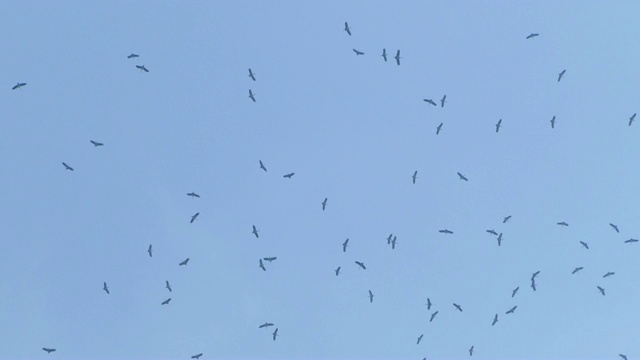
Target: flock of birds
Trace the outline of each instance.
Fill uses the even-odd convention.
[[[276,256],[271,256],[258,259],[258,267],[263,271],[267,271],[266,264],[277,260]],[[279,329],[271,322],[266,322],[258,326],[259,330],[275,327],[271,335],[274,342],[277,338]],[[503,232],[499,233],[493,229],[487,229],[486,233],[496,237],[497,246],[502,246]],[[540,274],[539,270],[532,273],[530,280],[530,286],[533,291],[537,290],[536,277]],[[396,249],[397,237],[391,233],[387,238],[387,242],[392,249]],[[505,316],[514,314],[518,306],[514,305],[504,312]],[[495,313],[491,320],[491,326],[495,326],[499,320],[499,313]],[[368,270],[363,261],[354,261],[358,268],[362,270]],[[399,67],[401,64],[400,50],[397,50],[394,59]],[[251,233],[257,238],[260,238],[258,228],[253,224]],[[426,98],[422,100],[431,106],[438,106],[435,100]],[[102,142],[91,140],[89,141],[95,148],[105,146]],[[606,295],[605,288],[599,284],[595,287],[602,296]],[[20,82],[11,88],[17,90],[25,87],[28,83]],[[429,322],[433,322],[440,310],[435,310],[430,314]],[[445,107],[447,95],[445,93],[439,101],[440,107]],[[454,311],[463,312],[462,306],[457,303],[452,303]],[[349,25],[346,21],[343,29],[350,37],[352,33]],[[327,210],[328,198],[325,197],[321,204],[322,211]],[[438,232],[445,235],[450,235],[454,233],[451,229],[442,229]],[[374,303],[374,292],[369,288],[368,297],[370,303]],[[342,244],[342,251],[346,252],[349,245],[349,237]],[[153,258],[153,246],[151,243],[147,249],[148,257]],[[566,74],[566,70],[562,70],[556,78],[559,83]],[[110,294],[109,286],[105,280],[102,290],[108,295]],[[418,177],[417,169],[411,177],[412,184],[416,184]],[[142,72],[148,73],[150,71],[143,65],[134,65]],[[430,298],[427,298],[426,306],[428,311],[431,311],[433,304]],[[65,162],[61,162],[65,170],[74,171],[73,167]],[[41,349],[49,354],[55,352],[56,348],[45,347]],[[467,349],[469,356],[473,356],[476,346],[472,345]],[[603,280],[616,274],[612,271],[608,271],[602,276]],[[502,118],[495,125],[495,132],[499,133],[502,123]],[[467,177],[461,173],[457,172],[460,181],[470,181]],[[574,275],[583,270],[584,266],[578,266],[570,274]],[[257,102],[253,91],[249,88],[249,97],[253,102]],[[196,212],[188,222],[193,223],[197,220],[200,213]],[[193,192],[185,194],[192,198],[200,198],[200,194]],[[638,243],[638,239],[631,238],[623,242],[627,244]],[[550,121],[551,129],[555,128],[557,118],[554,116]],[[585,250],[589,250],[589,244],[584,241],[578,241]],[[249,76],[252,81],[256,81],[255,73],[249,68]],[[267,168],[261,159],[259,165],[260,170],[267,172]],[[159,303],[163,306],[170,304],[171,296]],[[538,37],[539,33],[530,33],[525,39],[531,39]],[[362,56],[366,53],[354,48],[353,50],[356,56]],[[190,258],[187,258],[177,264],[181,266],[187,266]],[[167,279],[165,286],[169,293],[173,292],[171,285]],[[383,49],[381,55],[386,63],[387,59],[387,49]],[[436,129],[436,135],[440,134],[444,123],[440,123]],[[519,285],[511,293],[511,298],[515,297],[520,289]],[[617,225],[610,223],[609,225],[616,233],[620,232]],[[570,226],[566,221],[557,222],[558,226],[566,227]],[[289,180],[296,174],[293,172],[282,175]],[[334,271],[336,276],[340,276],[342,267],[338,266]],[[135,60],[140,55],[132,53],[126,58]],[[419,345],[423,339],[424,334],[420,334],[415,342]],[[628,125],[631,126],[635,119],[635,113],[629,118]],[[513,216],[509,215],[502,219],[503,224],[507,223]],[[192,359],[199,359],[204,353],[199,353],[191,356]],[[620,359],[627,360],[627,355],[619,354]]]

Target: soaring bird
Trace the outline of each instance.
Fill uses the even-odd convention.
[[[369,297],[371,304],[373,301],[374,295],[371,290],[367,291],[369,292]]]
[[[453,234],[453,232],[447,229],[442,229],[444,230],[439,230],[440,233],[449,234]]]
[[[323,202],[322,203],[322,210],[324,211],[326,207],[328,198],[325,198]]]
[[[519,289],[519,286],[515,288],[512,292],[512,298],[515,296]]]
[[[90,140],[90,142],[96,147],[105,145],[103,143],[97,142],[93,140]]]
[[[640,241],[637,239],[631,238],[623,242],[626,243],[632,243]]]
[[[457,310],[461,312],[463,311],[460,305],[459,305],[455,303],[453,303],[453,305]]]
[[[556,128],[555,127],[556,117],[555,114],[552,119],[550,121],[552,129]]]
[[[447,96],[446,93],[440,101],[441,103],[441,107],[443,108],[446,102],[446,98]]]
[[[423,334],[421,334],[417,339],[417,345],[419,344],[423,337]]]
[[[459,175],[460,180],[468,181],[468,178],[464,176],[464,175],[459,172],[457,172],[458,177]]]
[[[145,72],[149,72],[149,70],[144,66],[146,65],[136,65],[136,68],[140,69],[140,70]]]
[[[342,245],[343,249],[343,253],[344,251],[345,253],[348,246],[349,238],[347,238]]]
[[[539,34],[537,33],[532,33],[525,38],[527,39],[531,39],[531,38],[539,36]]]
[[[256,100],[253,93],[251,89],[249,89],[249,98],[254,102],[256,102]]]
[[[188,258],[187,258],[178,264],[180,265],[178,266],[184,266],[188,264],[186,263],[188,263],[190,259]]]
[[[624,360],[628,360],[626,355],[622,354],[619,354],[619,357]]]
[[[277,259],[277,257],[267,257],[263,258],[263,260],[271,262]]]
[[[168,281],[167,279],[165,282],[166,283],[165,287],[171,292],[172,292],[172,289],[169,282]]]
[[[531,285],[530,285],[534,292],[535,290],[536,292],[536,284],[534,279],[532,277],[531,281]]]
[[[492,325],[493,327],[498,321],[498,314],[496,313],[493,320]]]
[[[62,162],[62,163],[66,170],[74,171],[74,169],[70,166],[64,162]]]
[[[259,328],[266,328],[271,326],[275,326],[273,325],[275,324],[266,322],[265,323],[259,326]]]
[[[361,268],[365,270],[366,270],[366,265],[365,267],[364,263],[357,261],[354,262]]]
[[[440,123],[437,127],[436,135],[438,135],[440,132],[443,125],[443,123]]]
[[[473,354],[474,346],[471,346],[471,349],[470,347],[469,352],[470,356],[474,355]]]
[[[48,353],[54,352],[57,350],[54,348],[47,348],[43,347],[42,349]]]
[[[169,304],[169,303],[171,300],[171,298],[169,298],[167,299],[161,303],[161,305],[165,305]]]
[[[605,296],[605,289],[599,286],[597,286],[598,290],[600,291],[603,296]]]
[[[150,257],[152,257],[152,251],[153,253],[152,244],[150,244],[147,251]]]
[[[512,216],[510,215],[508,216],[507,216],[503,219],[503,223],[506,223]]]
[[[264,271],[266,271],[266,269],[262,260],[263,259],[259,259],[259,267]]]
[[[431,99],[423,99],[423,101],[428,103],[429,104],[434,105],[432,106],[437,106],[437,104]]]
[[[498,246],[501,246],[502,239],[502,235],[504,234],[500,233],[497,238]]]
[[[200,194],[199,196],[198,194],[194,192],[189,192],[191,193],[187,193],[187,197],[188,196],[195,198],[200,198]]]
[[[562,221],[563,222],[558,222],[557,225],[564,226],[569,226],[566,222]]]
[[[103,290],[108,294],[110,294],[108,287],[106,282],[103,282]]]
[[[340,273],[341,267],[339,267],[334,270],[337,277]]]
[[[617,225],[610,223],[609,225],[618,233],[619,233],[619,229],[618,229]]]
[[[132,53],[126,57],[129,58],[129,59],[139,57],[139,55],[137,54]]]
[[[533,273],[531,279],[535,279],[535,277],[537,277],[539,275],[540,271],[537,271]]]
[[[278,328],[276,328],[272,334],[273,341],[275,341],[277,336],[278,336]]]
[[[400,54],[400,50],[397,50],[397,52],[395,58],[396,61],[398,66],[400,65],[400,58],[401,60]]]
[[[431,300],[430,302],[430,298],[427,298],[427,303],[424,305],[427,305],[427,310],[430,310],[432,305]]]
[[[267,170],[262,161],[260,160],[259,159],[260,168],[266,172],[267,172]]]
[[[576,267],[572,272],[571,274],[574,274],[582,270],[584,268],[582,267]]]
[[[395,246],[397,242],[395,235],[393,239],[391,242],[392,250],[395,249]]]
[[[384,47],[383,50],[381,57],[382,56],[385,62],[387,62],[387,55],[386,50]]]
[[[506,314],[510,314],[514,313],[515,309],[516,311],[517,306],[518,305],[514,306],[507,311]]]
[[[498,133],[501,126],[502,119],[498,119],[500,120],[496,123],[495,128],[496,126],[496,133]]]
[[[289,173],[283,176],[283,177],[291,179],[292,177],[295,173]]]
[[[629,119],[628,127],[629,126],[631,126],[636,116],[636,113],[634,113]]]
[[[254,237],[259,238],[258,232],[260,231],[258,230],[257,229],[255,225],[252,225],[252,233],[256,236]]]
[[[438,313],[438,311],[435,311],[435,312],[431,314],[430,318],[430,322],[432,322],[434,318],[435,318]]]
[[[557,81],[559,82],[562,78],[566,72],[566,69],[564,70],[559,73]]]
[[[584,248],[589,249],[589,247],[587,243],[583,241],[580,241],[580,242]]]
[[[251,68],[248,69],[249,73],[249,77],[254,81],[256,81],[256,79],[253,72],[252,72]]]
[[[392,233],[388,236],[387,241],[388,242],[386,243],[391,244],[392,239],[393,237],[393,233]]]
[[[193,223],[199,215],[199,212],[198,212],[192,216],[190,222],[191,223]]]
[[[491,229],[492,230],[484,230],[488,233],[492,235],[493,235],[497,236],[498,234],[495,230]]]
[[[201,353],[191,356],[192,359],[199,359],[203,354],[204,353]]]
[[[607,272],[604,276],[603,274],[603,278],[605,278],[611,276],[615,274],[615,272]]]
[[[417,175],[418,171],[416,170],[412,176],[412,181],[414,185],[416,183]]]
[[[350,37],[351,35],[351,33],[350,28],[347,22],[345,22],[345,26],[344,31],[346,31],[347,32]]]
[[[353,50],[357,56],[360,55],[364,55],[364,52],[359,51],[355,49],[353,49]]]
[[[26,83],[19,83],[19,82],[14,86],[13,85],[12,90],[15,90],[27,85]]]

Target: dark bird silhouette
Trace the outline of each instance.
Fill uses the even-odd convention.
[[[441,107],[443,108],[446,102],[446,98],[447,96],[446,93],[440,101],[441,103]]]
[[[502,239],[502,235],[504,234],[500,233],[497,238],[498,246],[501,246]]]
[[[66,170],[73,171],[75,170],[70,166],[64,162],[62,162],[62,163]]]
[[[423,337],[423,334],[421,334],[417,339],[417,345],[419,344]]]
[[[431,99],[423,99],[423,101],[428,103],[429,104],[434,105],[432,106],[437,106],[437,104]]]
[[[514,306],[507,311],[506,314],[510,314],[514,313],[515,309],[516,311],[517,306],[518,305]]]
[[[149,257],[152,257],[152,253],[153,249],[152,248],[152,244],[150,244],[147,251],[149,255]]]
[[[582,267],[576,267],[572,272],[571,274],[573,275],[574,274],[582,270],[584,268]]]
[[[347,32],[350,37],[351,35],[350,27],[349,27],[347,22],[345,22],[345,26],[344,31]]]
[[[414,185],[416,183],[417,175],[418,171],[416,170],[412,176],[412,181]]]
[[[136,68],[140,69],[140,70],[145,72],[149,72],[149,70],[144,66],[146,65],[136,65]]]
[[[295,173],[290,173],[283,176],[283,177],[291,179],[292,177]]]
[[[629,119],[628,126],[631,126],[636,116],[636,113],[634,113]]]
[[[271,262],[277,259],[277,257],[267,257],[263,258],[263,260]]]
[[[562,221],[563,222],[558,222],[557,225],[564,226],[569,226],[566,222]]]
[[[460,305],[459,305],[455,303],[453,303],[453,305],[457,310],[461,312],[463,311]]]
[[[498,234],[495,230],[491,229],[492,230],[486,230],[486,232],[492,235],[493,235],[497,236]]]
[[[496,313],[493,320],[492,325],[493,327],[498,321],[498,314]]]
[[[539,275],[540,271],[537,271],[533,273],[531,278],[532,280]]]
[[[188,258],[187,258],[178,264],[180,265],[178,266],[186,266],[190,259]]]
[[[632,243],[640,241],[637,239],[631,238],[623,242],[626,243]]]
[[[438,311],[435,311],[435,312],[431,314],[430,318],[430,322],[432,322],[434,318],[435,318],[438,313]]]
[[[618,233],[619,233],[619,231],[618,227],[614,224],[610,223],[609,225]]]
[[[166,283],[165,287],[171,292],[172,292],[172,289],[169,282],[168,281],[167,279],[165,282]]]
[[[474,346],[471,346],[470,350],[469,348],[469,353],[471,357],[473,355],[474,347]]]
[[[383,50],[381,57],[382,56],[385,62],[387,62],[387,55],[386,50],[384,47]]]
[[[251,89],[249,89],[249,98],[254,102],[256,102],[256,100],[253,93]]]
[[[102,143],[91,140],[89,141],[96,147],[105,145]]]
[[[374,295],[371,290],[367,291],[369,292],[369,295],[370,303],[374,302],[373,301]]]
[[[187,193],[187,197],[188,196],[195,198],[200,198],[200,194],[199,196],[198,194],[194,192],[189,192],[191,193]]]
[[[584,248],[589,249],[589,247],[587,243],[583,241],[580,241],[580,242]]]
[[[15,90],[27,85],[26,83],[19,83],[19,82],[14,86],[13,85],[12,90]]]
[[[256,236],[254,237],[259,238],[258,232],[260,231],[258,230],[257,229],[255,225],[252,225],[252,233]]]
[[[464,176],[464,175],[459,172],[457,172],[458,177],[459,175],[460,180],[468,181],[468,178]]]
[[[501,126],[502,119],[501,119],[496,123],[495,128],[496,126],[496,133],[498,133]]]
[[[271,326],[275,326],[273,325],[275,324],[266,322],[265,323],[259,326],[259,328],[266,328]]]
[[[536,291],[536,284],[534,279],[532,277],[531,282],[531,288],[534,290],[532,291]]]
[[[254,75],[254,73],[253,73],[251,68],[248,69],[249,73],[249,77],[254,81],[256,81],[256,79]]]
[[[360,55],[364,55],[364,52],[359,51],[355,49],[353,49],[353,50],[357,56]]]
[[[170,303],[171,299],[172,298],[169,298],[167,299],[160,304],[162,305],[166,305]]]
[[[322,210],[324,211],[326,207],[328,198],[325,198],[323,202],[322,203]]]
[[[349,239],[348,237],[342,245],[343,249],[343,253],[344,251],[345,253],[348,246]]]
[[[602,278],[605,278],[611,276],[615,274],[615,272],[608,272],[602,276],[604,277]]]
[[[278,336],[278,328],[276,328],[272,334],[273,341],[275,341],[277,336]]]
[[[103,282],[103,290],[108,294],[110,294],[108,287],[106,282]]]
[[[128,59],[135,58],[139,57],[139,55],[133,53],[127,56]]]
[[[512,216],[510,215],[508,216],[507,216],[503,219],[503,223],[506,223]]]
[[[622,354],[619,354],[619,357],[624,360],[628,360],[626,355]]]
[[[260,160],[259,159],[260,168],[266,172],[267,172],[267,170],[262,161]]]
[[[566,70],[564,70],[559,73],[557,81],[559,82],[562,78],[566,72]]]
[[[453,232],[447,229],[442,229],[444,230],[439,230],[440,233],[449,234],[453,234]]]
[[[555,127],[556,117],[555,114],[552,119],[550,121],[552,129],[556,128]]]
[[[204,353],[201,353],[191,356],[192,359],[199,359],[203,354]]]
[[[603,296],[605,296],[605,289],[599,286],[597,286],[598,290],[600,291]]]
[[[443,125],[443,123],[440,123],[437,127],[436,135],[438,135],[440,132]]]
[[[393,237],[393,236],[392,232],[388,237],[387,239],[387,243],[390,244],[391,244],[391,241]]]
[[[365,270],[366,270],[366,265],[365,267],[364,263],[357,261],[354,262],[361,268]]]
[[[259,259],[259,267],[264,271],[266,271],[266,269],[262,260],[263,259]]]
[[[43,347],[42,349],[48,353],[54,352],[57,350],[54,348],[47,348]]]
[[[512,292],[512,298],[516,295],[519,289],[519,287],[516,287]]]
[[[427,305],[427,310],[430,310],[432,305],[431,300],[430,302],[430,298],[427,298],[427,303],[424,305]]]
[[[393,239],[391,242],[392,250],[396,248],[395,247],[397,242],[395,235]]]
[[[530,39],[538,36],[540,35],[537,33],[532,33],[526,37],[526,39]]]
[[[199,215],[199,212],[198,212],[192,216],[190,222],[191,223],[193,223]]]
[[[400,50],[397,50],[397,52],[395,58],[396,61],[398,66],[400,65],[400,58],[401,60],[400,54]]]
[[[339,267],[334,270],[337,277],[340,273],[341,267]]]

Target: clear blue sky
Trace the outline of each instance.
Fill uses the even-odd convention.
[[[5,1],[0,4],[0,215],[0,359],[184,359],[201,352],[206,359],[461,359],[473,344],[475,359],[618,359],[618,353],[639,359],[640,245],[623,241],[639,237],[640,120],[628,127],[629,116],[639,111],[640,56],[637,2],[565,1],[402,1],[281,1],[146,1]],[[383,47],[392,56],[401,49],[401,66],[381,58]],[[445,108],[425,104],[424,98],[438,99],[447,94]],[[277,256],[262,272],[257,259]],[[390,232],[398,236],[395,251],[385,241]],[[536,292],[529,287],[531,274],[539,270]],[[487,229],[504,233],[501,247]],[[270,329],[257,329],[264,321],[276,324]],[[274,343],[270,333],[277,326],[280,335]],[[251,234],[252,224],[260,230],[258,240]],[[155,250],[152,259],[145,252],[150,243]],[[22,89],[10,90],[18,82],[28,83]],[[342,30],[348,20],[352,37]],[[49,355],[41,347],[57,348]],[[201,198],[185,196],[194,190]]]

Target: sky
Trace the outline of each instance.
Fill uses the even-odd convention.
[[[206,359],[464,359],[473,345],[473,359],[601,359],[640,358],[638,307],[640,303],[640,243],[624,243],[639,236],[640,119],[629,127],[629,118],[639,110],[640,56],[637,2],[563,1],[275,1],[58,1],[0,2],[0,211],[2,215],[0,263],[0,359],[187,359],[201,352]],[[262,271],[258,259],[277,256]],[[386,241],[390,233],[398,237],[394,250]],[[501,247],[487,230],[503,234]],[[530,286],[531,276],[537,271],[535,292]],[[400,66],[391,57],[401,50]],[[48,355],[42,347],[58,349]]]

